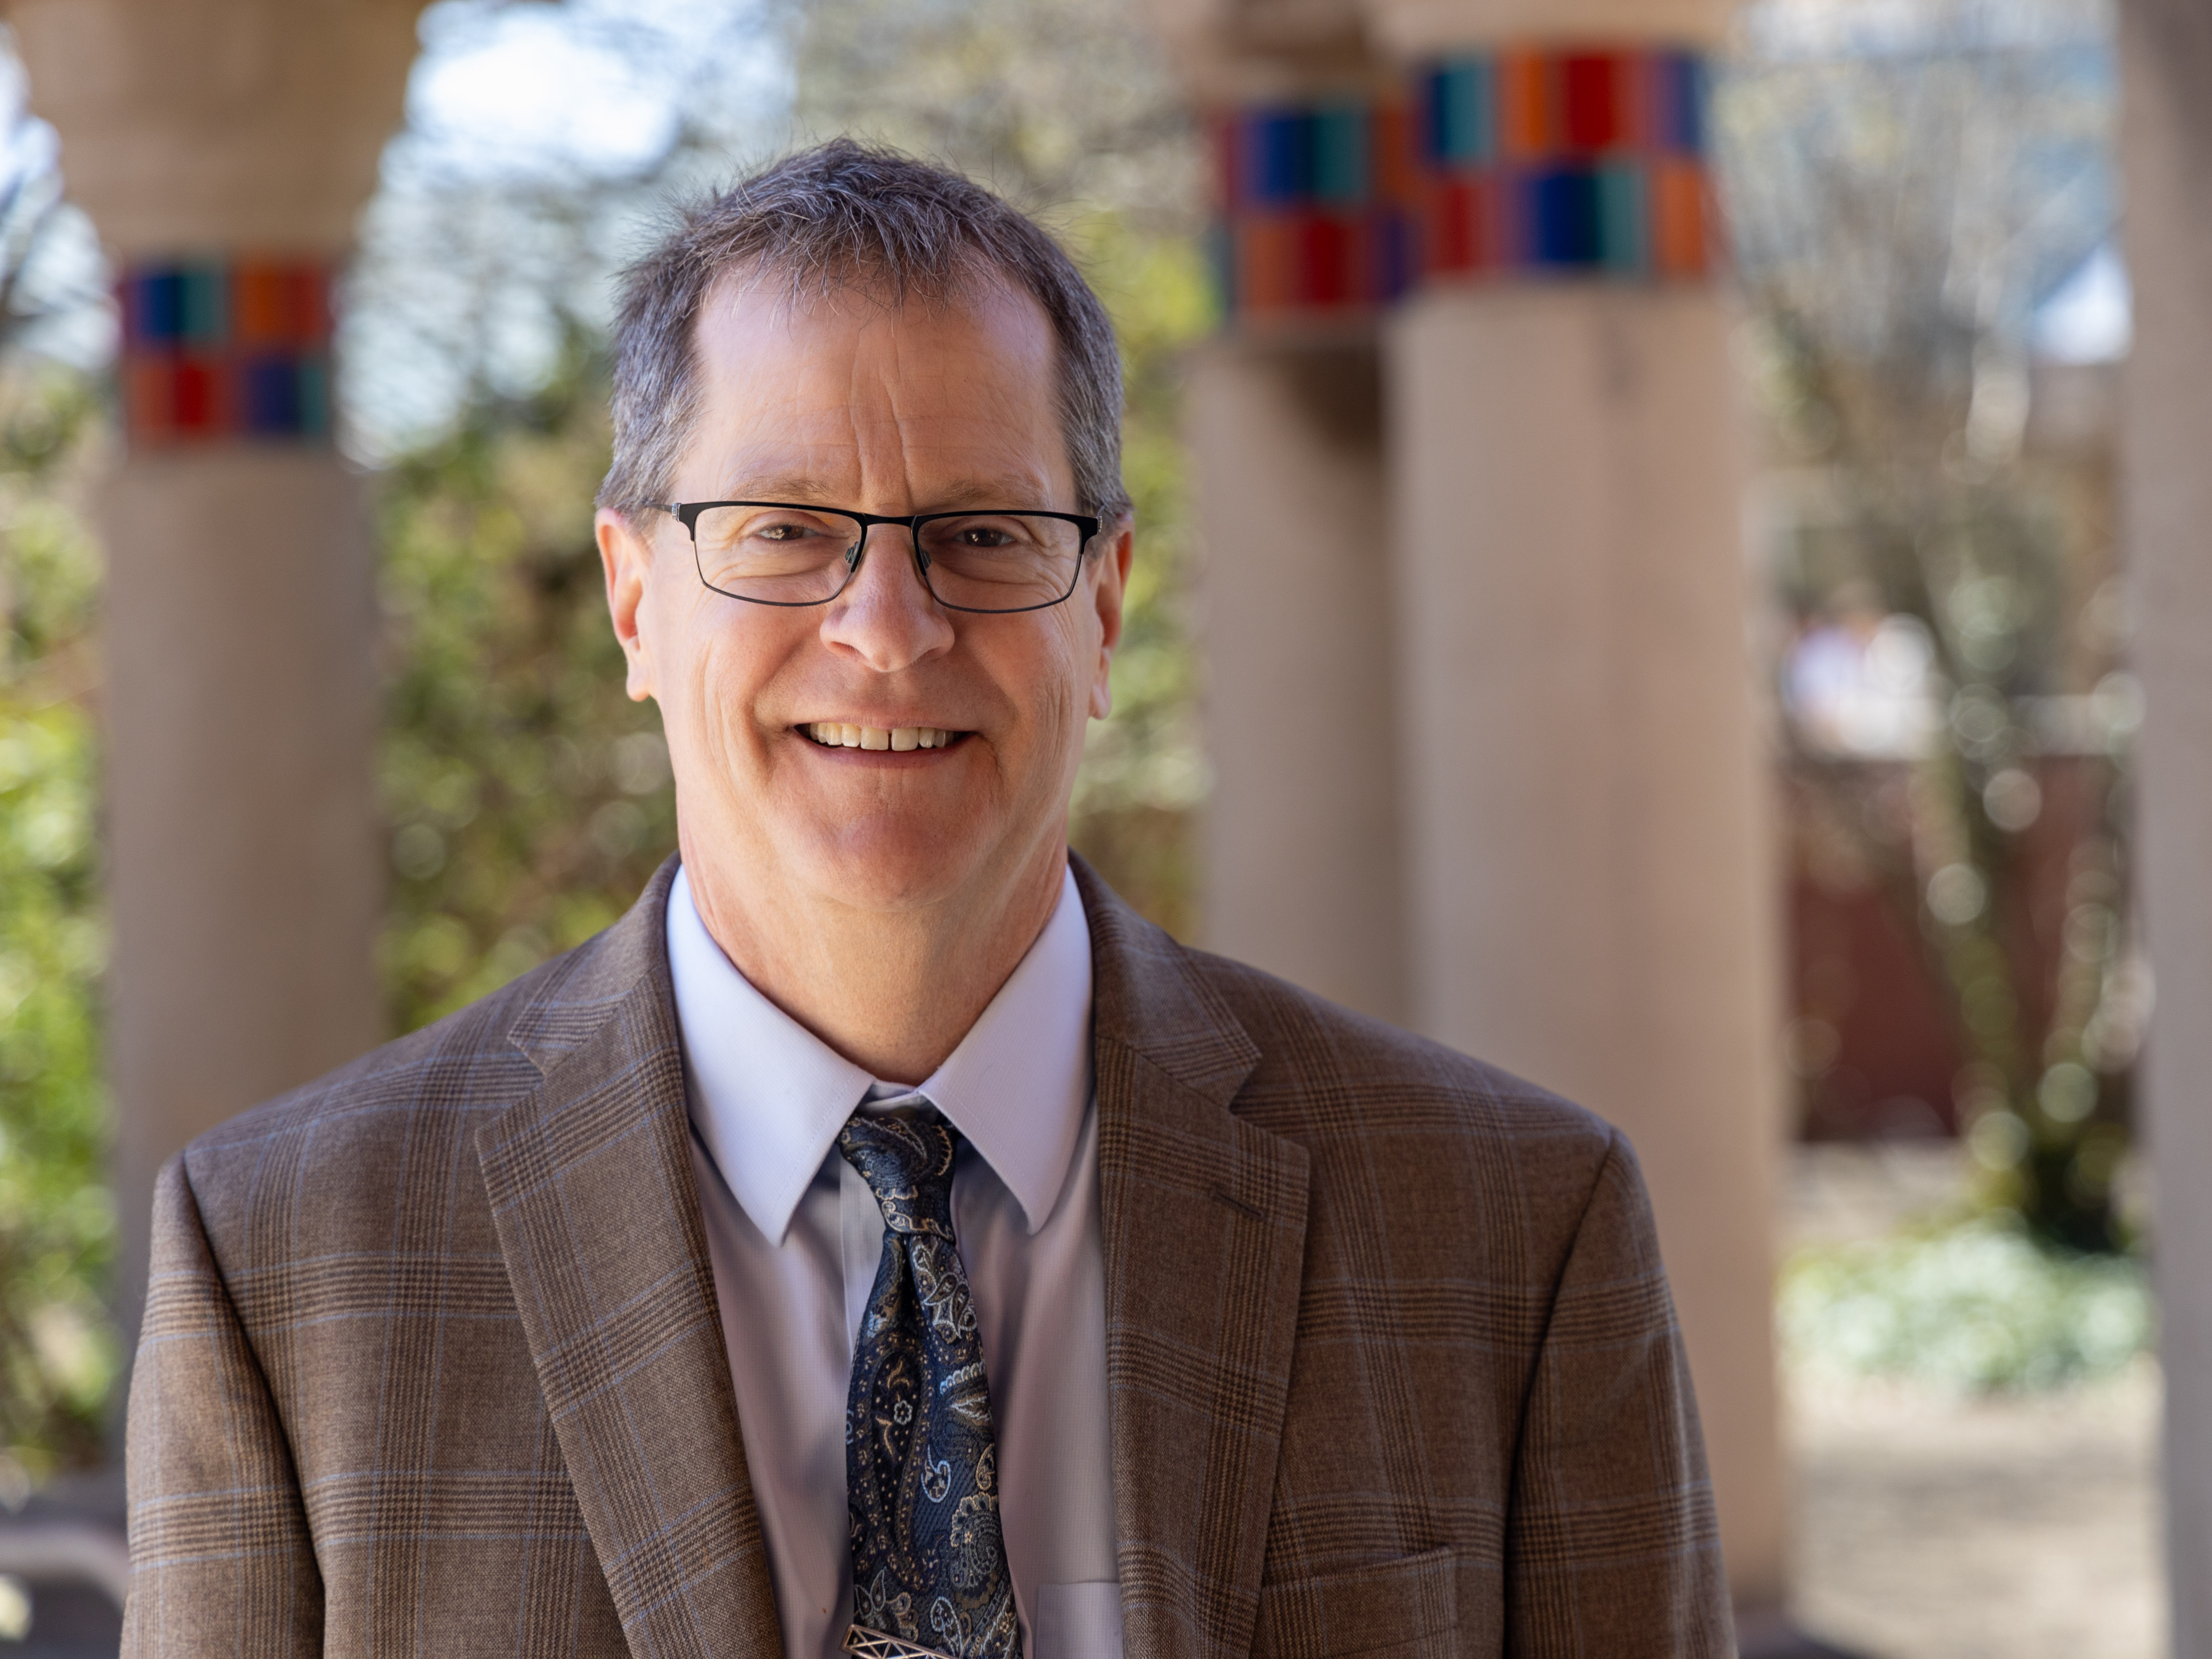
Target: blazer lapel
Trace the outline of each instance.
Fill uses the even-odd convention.
[[[1258,1048],[1172,939],[1132,913],[1079,860],[1075,860],[1094,946],[1094,1024],[1113,1462],[1126,1651],[1130,1659],[1241,1659],[1252,1643],[1302,1279],[1309,1167],[1304,1147],[1232,1115],[1229,1104],[1260,1058]]]
[[[662,933],[672,860],[620,924],[571,959],[531,1003],[509,1035],[546,1073],[543,1085],[478,1133],[478,1154],[507,1272],[554,1427],[631,1650],[641,1656],[780,1655],[781,1641],[759,1521],[748,1479],[694,1179],[680,1048]]]

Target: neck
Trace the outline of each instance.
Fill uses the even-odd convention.
[[[911,909],[872,910],[742,878],[696,850],[678,829],[693,902],[710,936],[751,985],[836,1052],[882,1081],[919,1085],[948,1058],[1042,933],[1060,897],[1066,844],[1055,838],[1024,860],[1015,879],[993,879],[986,889]]]

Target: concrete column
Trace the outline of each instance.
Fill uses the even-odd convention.
[[[1388,334],[1398,572],[1413,1006],[1419,1029],[1577,1098],[1629,1133],[1647,1174],[1699,1395],[1733,1587],[1747,1611],[1778,1608],[1784,1590],[1787,1519],[1771,1349],[1771,1226],[1780,1133],[1777,957],[1764,779],[1753,721],[1724,319],[1711,295],[1584,288],[1425,296],[1393,320]]]
[[[1404,1019],[1389,557],[1376,353],[1366,327],[1344,338],[1302,344],[1222,340],[1198,354],[1190,369],[1188,417],[1203,543],[1206,731],[1214,780],[1206,824],[1205,942],[1378,1018]]]
[[[1384,167],[1363,111],[1395,89],[1395,78],[1366,51],[1356,0],[1310,0],[1292,9],[1157,0],[1151,11],[1197,109],[1212,120],[1225,317],[1220,337],[1191,359],[1186,418],[1200,536],[1205,721],[1212,782],[1205,817],[1202,942],[1376,1018],[1406,1018],[1389,583],[1376,311],[1387,287],[1373,215]],[[1339,111],[1360,131],[1323,159],[1255,155],[1250,120],[1318,108]],[[1317,232],[1336,239],[1337,254],[1300,276],[1298,249]]]
[[[1560,258],[1589,261],[1578,274],[1505,269],[1425,290],[1394,313],[1383,332],[1404,753],[1408,985],[1419,1028],[1583,1102],[1631,1134],[1647,1174],[1700,1400],[1729,1567],[1748,1651],[1784,1648],[1789,1518],[1771,1339],[1771,1222],[1782,1127],[1778,924],[1748,639],[1751,591],[1740,538],[1739,429],[1723,303],[1707,282],[1653,283],[1629,273],[1682,263],[1680,178],[1653,173],[1646,247],[1612,227],[1561,233]],[[1370,0],[1377,42],[1409,66],[1496,49],[1692,48],[1718,35],[1721,5],[1627,0]],[[1504,145],[1539,143],[1526,105],[1497,118]],[[1526,100],[1526,75],[1500,64],[1495,97]],[[1563,100],[1537,127],[1570,123],[1564,62],[1547,96]]]
[[[2136,909],[2145,922],[2158,1005],[2143,1061],[2141,1125],[2151,1153],[2155,1222],[2154,1259],[2166,1391],[2165,1468],[2173,1654],[2189,1659],[2212,1656],[2212,1288],[2203,1267],[2212,1256],[2212,1215],[2203,1200],[2203,1175],[2212,1161],[2212,477],[2204,465],[2204,433],[2212,428],[2212,15],[2188,0],[2125,0],[2120,9],[2127,252],[2133,288],[2135,338],[2124,382],[2122,530],[2136,621],[2135,657],[2148,696],[2139,755]]]
[[[382,1030],[372,953],[382,891],[372,770],[376,712],[373,569],[358,480],[324,439],[204,436],[131,446],[106,487],[101,517],[109,556],[104,645],[112,960],[110,1021],[123,1244],[118,1309],[131,1335],[143,1300],[147,1218],[154,1172],[173,1151],[212,1125],[371,1046]],[[245,257],[326,264],[342,256],[400,109],[417,0],[15,0],[7,9],[28,69],[33,106],[60,131],[65,179],[122,266],[187,259],[213,270]]]

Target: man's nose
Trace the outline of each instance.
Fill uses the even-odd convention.
[[[879,672],[896,672],[951,647],[956,636],[949,617],[929,592],[918,568],[909,532],[896,525],[870,526],[860,564],[844,591],[828,606],[822,629],[824,641],[855,652],[870,667]]]

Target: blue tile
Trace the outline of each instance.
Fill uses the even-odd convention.
[[[1311,189],[1310,123],[1303,112],[1274,110],[1256,115],[1249,129],[1252,171],[1252,196],[1257,204],[1274,206],[1292,205],[1304,199]]]
[[[1564,166],[1532,174],[1527,181],[1530,263],[1543,267],[1580,269],[1597,264],[1601,251],[1601,222],[1597,181],[1589,168]]]
[[[145,336],[149,342],[174,342],[183,337],[185,316],[185,281],[181,272],[164,270],[149,273],[140,279]]]
[[[242,366],[240,379],[240,426],[246,433],[264,435],[293,434],[301,429],[297,363],[288,356],[272,356],[251,359]]]
[[[1703,155],[1705,146],[1705,66],[1701,57],[1690,52],[1668,52],[1660,59],[1660,76],[1664,89],[1665,125],[1660,140],[1668,149],[1692,155]]]

